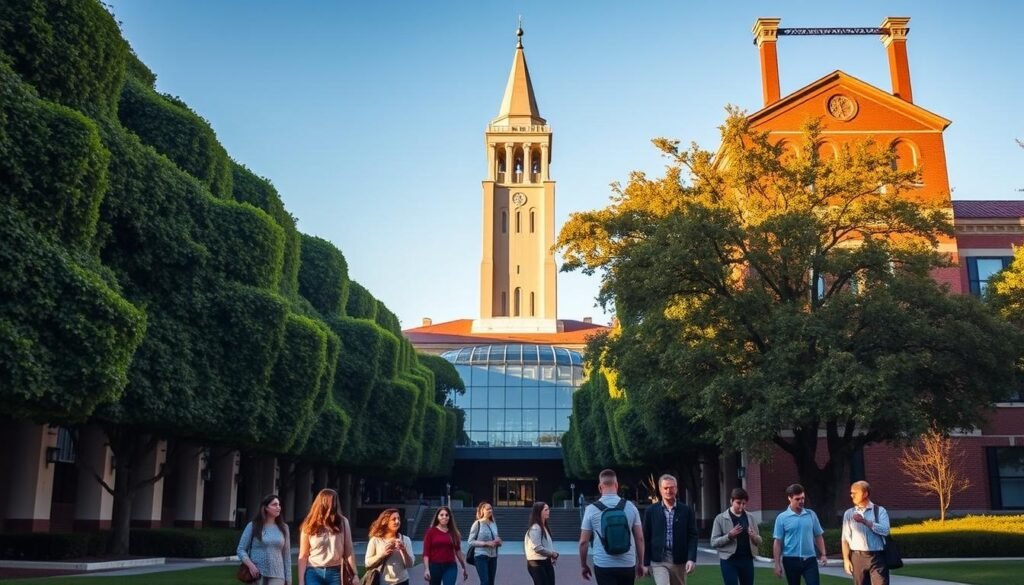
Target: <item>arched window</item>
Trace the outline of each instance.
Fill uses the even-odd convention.
[[[532,317],[536,315],[535,306],[535,292],[530,291],[530,316]]]
[[[817,151],[820,159],[825,162],[838,157],[838,152],[834,144],[827,141],[822,141],[817,144]]]
[[[529,229],[530,233],[535,233],[535,210],[531,209],[529,213]]]
[[[503,209],[501,211],[501,233],[507,233],[508,227],[508,215],[507,210]]]
[[[913,142],[905,139],[898,139],[892,143],[891,148],[895,156],[893,163],[893,170],[907,171],[912,170],[920,166],[918,150]]]
[[[517,211],[516,214],[516,225],[515,223],[516,230],[515,228],[516,233],[520,233],[521,231],[521,212]]]
[[[520,316],[521,298],[521,288],[517,286],[514,290],[513,301],[513,316],[518,317]]]

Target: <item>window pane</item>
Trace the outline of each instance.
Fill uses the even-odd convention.
[[[1016,478],[1014,479],[1005,479],[1001,480],[1001,492],[1003,508],[1024,508],[1024,478]]]
[[[540,389],[536,387],[528,387],[523,387],[523,408],[537,408],[539,404],[538,402]]]
[[[534,365],[529,366],[524,366],[522,372],[522,376],[524,380],[538,380],[538,366]]]
[[[472,427],[467,423],[467,428],[474,431],[487,431],[488,417],[487,410],[483,409],[473,409],[468,412],[472,413],[471,417],[467,417],[467,421],[471,418],[472,422]]]
[[[471,387],[467,389],[467,395],[471,395],[471,405],[473,409],[488,408],[488,389],[484,387]]]
[[[541,363],[554,363],[554,352],[552,346],[539,346],[539,359]]]
[[[569,419],[571,415],[571,409],[558,409],[556,416],[556,430],[561,431],[567,431],[569,427]]]
[[[1002,448],[997,450],[997,455],[999,467],[999,475],[1004,478],[1011,477],[1017,477],[1024,478],[1024,448]]]
[[[492,432],[500,431],[504,431],[505,420],[504,417],[504,410],[497,410],[493,409],[488,411],[488,430]]]
[[[541,372],[541,379],[545,381],[554,381],[555,371],[555,366],[543,366]]]
[[[511,386],[506,388],[505,408],[522,408],[522,388]]]
[[[522,411],[522,428],[526,431],[535,431],[539,429],[539,415],[537,410],[524,408]]]
[[[496,387],[492,387],[488,388],[488,399],[489,401],[488,408],[492,409],[500,409],[504,408],[504,401],[505,389],[500,386]]]
[[[522,345],[509,345],[507,350],[506,357],[506,361],[510,363],[521,363],[522,357]]]
[[[508,365],[506,371],[506,376],[507,378],[506,385],[521,385],[521,379],[523,375],[523,366],[519,365]]]
[[[470,441],[473,446],[488,446],[488,439],[486,431],[474,431],[469,433]]]
[[[541,431],[552,431],[556,430],[555,417],[555,411],[551,409],[541,409],[539,412],[539,425]]]
[[[573,388],[571,387],[560,386],[556,388],[556,407],[561,408],[572,408],[572,398]]]

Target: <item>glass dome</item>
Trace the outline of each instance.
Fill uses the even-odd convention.
[[[560,447],[562,434],[567,430],[572,407],[572,394],[584,381],[582,353],[564,348],[547,345],[519,344],[496,344],[460,348],[443,353],[442,357],[453,364],[466,386],[466,394],[451,396],[451,401],[465,412],[465,429],[468,440],[459,444],[464,447]]]

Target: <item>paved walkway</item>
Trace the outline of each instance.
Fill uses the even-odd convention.
[[[496,585],[529,585],[531,581],[528,575],[522,542],[510,542],[504,546],[498,565]],[[556,581],[559,585],[583,584],[578,557],[578,546],[576,542],[560,541],[553,544],[562,556],[555,565]],[[208,566],[235,566],[237,562],[178,561],[164,565],[86,574],[80,576],[84,578],[101,575],[110,576],[142,575],[157,572],[176,571]],[[955,582],[924,579],[894,574],[891,578],[891,585],[963,585]],[[698,572],[712,571],[717,575],[719,570],[717,555],[702,548],[698,556]],[[838,561],[831,561],[829,566],[822,569],[822,573],[842,577],[847,577]],[[422,565],[418,564],[411,572],[410,585],[424,585]],[[469,581],[459,581],[460,585],[480,585],[474,566],[469,568]],[[357,543],[356,547],[359,557],[365,552],[365,543]],[[414,549],[418,556],[422,551],[422,542],[414,542]],[[770,563],[758,562],[755,566],[770,568]],[[961,559],[935,559],[935,562],[945,561],[954,562]],[[772,583],[785,583],[781,579]]]

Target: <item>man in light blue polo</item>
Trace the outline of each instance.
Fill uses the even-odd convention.
[[[820,585],[818,563],[824,566],[827,560],[822,528],[816,515],[812,510],[804,508],[805,497],[804,488],[799,484],[792,484],[785,490],[790,506],[776,518],[773,534],[774,540],[773,548],[774,568],[775,575],[780,578],[785,573],[788,585],[799,585],[802,576],[806,585]]]

